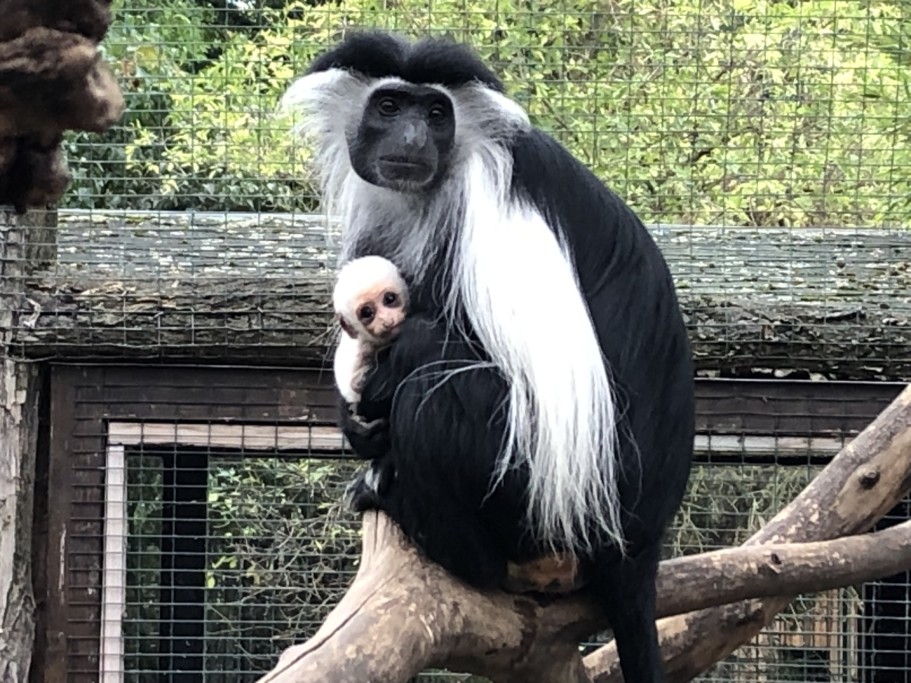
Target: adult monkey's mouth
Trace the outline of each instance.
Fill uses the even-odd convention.
[[[398,155],[394,156],[379,157],[379,170],[381,175],[389,180],[418,182],[427,180],[434,172],[431,165],[424,161]]]

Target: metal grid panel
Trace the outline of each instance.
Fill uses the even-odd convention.
[[[193,0],[125,0],[119,4],[104,49],[122,77],[130,110],[120,126],[103,140],[95,136],[74,136],[69,147],[78,177],[68,204],[85,208],[294,211],[315,199],[300,161],[307,153],[290,148],[285,125],[273,117],[275,102],[287,83],[345,29],[376,26],[414,35],[445,34],[470,43],[502,74],[510,92],[527,107],[535,122],[556,135],[638,207],[647,221],[687,224],[838,226],[905,226],[909,220],[909,158],[903,148],[908,80],[906,18],[894,3],[819,0],[797,3],[726,0],[598,3],[594,0],[562,0],[553,3],[463,2],[292,1],[210,3]]]
[[[122,660],[127,680],[158,680],[161,672],[195,672],[210,681],[252,679],[273,665],[276,652],[315,632],[353,576],[360,543],[354,518],[340,504],[345,486],[354,469],[353,464],[329,458],[291,458],[278,452],[177,446],[153,448],[137,446],[125,453],[128,538],[125,611],[122,634],[126,657]],[[115,645],[120,633],[105,642]]]
[[[194,671],[214,681],[221,671],[228,679],[266,669],[275,652],[316,627],[349,579],[359,542],[351,518],[339,505],[353,466],[333,425],[336,396],[319,372],[246,370],[205,371],[188,368],[148,369],[100,368],[55,370],[52,418],[58,438],[51,445],[49,538],[66,540],[61,546],[49,542],[48,638],[46,681],[159,680],[162,672]],[[277,544],[282,539],[293,544],[293,555]],[[287,425],[284,433],[275,431],[277,422]]]
[[[255,680],[286,646],[310,636],[347,587],[359,555],[358,524],[339,502],[354,463],[345,460],[329,418],[332,408],[325,377],[311,371],[127,367],[59,370],[55,376],[51,483],[53,494],[49,538],[67,538],[63,556],[50,544],[48,585],[66,587],[62,595],[49,591],[48,633],[65,633],[63,641],[49,639],[47,681],[178,681],[176,670],[194,671],[192,680]],[[800,491],[839,447],[866,425],[900,391],[898,385],[753,382],[699,382],[697,461],[687,498],[668,539],[666,555],[689,554],[740,543]],[[705,683],[809,680],[899,682],[911,674],[902,662],[911,641],[909,577],[901,576],[865,587],[802,597],[764,632],[699,679]],[[426,674],[426,680],[446,680],[443,674]]]

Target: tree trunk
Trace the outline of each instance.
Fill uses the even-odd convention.
[[[33,224],[39,233],[44,224],[45,212],[38,212],[17,218],[10,211],[0,212],[0,681],[21,682],[27,679],[34,640],[35,620],[31,568],[34,474],[37,437],[38,399],[37,372],[34,364],[17,362],[13,356],[12,338],[15,304],[21,299],[27,258],[32,255],[29,246]]]

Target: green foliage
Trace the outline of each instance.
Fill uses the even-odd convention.
[[[802,491],[818,472],[819,468],[798,466],[740,465],[736,466],[712,464],[693,466],[684,505],[678,513],[669,532],[664,554],[665,558],[701,553],[741,545]]]
[[[251,680],[274,663],[275,652],[313,634],[352,580],[360,550],[359,523],[343,502],[345,488],[356,470],[351,462],[322,458],[234,457],[222,454],[209,460],[205,552],[205,623],[207,668],[214,671],[233,671],[240,680]],[[168,493],[161,456],[151,451],[128,456],[127,606],[124,631],[130,681],[141,671],[154,671],[158,666],[156,650],[161,619],[162,545],[173,529],[166,511],[175,512],[166,499]]]
[[[268,639],[297,637],[313,631],[350,582],[359,552],[358,524],[344,505],[344,488],[354,473],[352,464],[328,459],[248,459],[220,464],[210,470],[208,501],[210,562],[206,576],[210,609],[210,631],[219,632],[225,638],[239,637],[238,623],[260,624],[259,631],[268,631]]]
[[[106,43],[109,59],[121,76],[130,109],[121,126],[99,142],[97,136],[72,136],[68,150],[77,178],[70,201],[77,206],[182,209],[306,210],[312,208],[315,193],[303,162],[307,151],[294,147],[288,123],[274,114],[281,92],[314,56],[351,27],[378,26],[412,35],[445,34],[470,42],[503,77],[511,94],[526,106],[535,123],[549,130],[632,204],[645,220],[705,224],[792,225],[906,225],[911,207],[911,118],[907,113],[911,84],[907,13],[901,4],[883,0],[842,1],[652,0],[566,0],[541,4],[530,0],[437,0],[431,4],[409,0],[353,0],[261,3],[234,22],[193,0],[124,0]]]

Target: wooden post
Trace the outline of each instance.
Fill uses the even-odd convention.
[[[30,268],[29,258],[39,263],[52,253],[49,249],[51,233],[47,232],[49,212],[37,210],[17,217],[11,209],[0,208],[0,681],[22,682],[28,678],[35,632],[35,601],[33,596],[31,558],[35,468],[39,396],[35,363],[18,362],[13,336],[25,298],[25,280]]]

